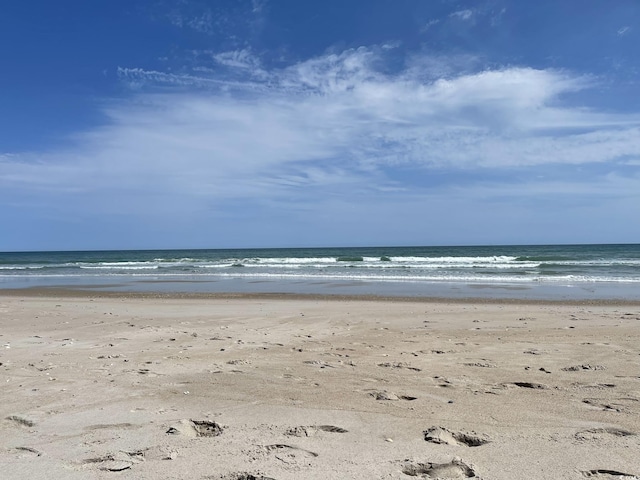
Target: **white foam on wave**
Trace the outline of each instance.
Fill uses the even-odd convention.
[[[82,266],[81,264],[80,269],[87,270],[154,270],[160,267],[157,265],[116,265],[110,266],[104,265],[100,265],[88,266],[86,265]]]
[[[415,256],[401,257],[394,256],[389,257],[392,261],[401,263],[408,262],[423,264],[427,264],[431,263],[452,265],[463,264],[483,264],[508,263],[512,262],[516,263],[517,257],[509,256],[498,256],[476,257],[451,256],[435,257],[419,257]]]
[[[340,261],[332,257],[322,257],[320,258],[262,258],[240,259],[228,259],[219,262],[195,264],[194,267],[201,268],[217,269],[241,265],[246,267],[263,268],[289,268],[293,269],[302,267],[323,269],[332,267],[347,268],[353,267],[375,269],[392,269],[397,268],[422,269],[477,268],[510,269],[534,269],[540,266],[540,262],[522,262],[510,261],[516,257],[440,257],[436,258],[422,257],[386,257],[390,260],[383,260],[379,257],[362,257],[362,260],[344,260]]]
[[[99,262],[95,264],[97,265],[107,267],[115,267],[127,266],[150,265],[154,265],[156,262],[142,261],[120,261],[118,262]],[[83,263],[78,264],[81,265],[87,265],[89,264]]]
[[[582,267],[595,266],[633,266],[635,267],[640,266],[640,259],[623,259],[607,260],[604,259],[600,260],[567,260],[557,261],[553,260],[541,262],[550,265],[573,266],[573,265]]]
[[[251,259],[257,263],[270,264],[317,264],[319,263],[324,264],[337,263],[336,258],[332,257],[302,257],[298,258],[294,257],[270,258],[265,258],[261,257],[259,258]]]
[[[153,259],[153,262],[162,263],[174,263],[179,264],[196,262],[203,261],[198,259],[188,257],[184,257],[182,258],[157,258]]]
[[[477,269],[481,268],[488,269],[512,269],[516,270],[523,269],[534,269],[540,266],[538,262],[512,263],[494,263],[488,264],[470,263],[466,264],[462,263],[457,264],[435,263],[406,263],[389,261],[391,262],[382,262],[375,264],[369,264],[365,263],[361,264],[354,263],[353,265],[361,268],[378,269],[387,269],[398,268],[434,270],[437,269]]]
[[[220,273],[215,276],[227,278],[304,279],[345,280],[380,281],[400,282],[405,281],[416,282],[477,283],[512,284],[547,283],[552,284],[567,283],[571,284],[578,283],[640,283],[640,278],[593,277],[569,275],[557,276],[531,276],[527,277],[521,276],[495,275],[408,275],[342,274],[310,274],[306,275],[283,273],[270,273],[248,272],[234,273]]]
[[[237,264],[233,263],[220,263],[218,264],[200,264],[194,265],[195,268],[206,269],[218,269],[232,267]]]
[[[384,275],[353,273],[276,273],[259,272],[237,268],[234,272],[222,272],[198,274],[191,272],[174,272],[161,274],[141,273],[134,273],[155,268],[151,267],[130,267],[126,269],[94,270],[101,272],[96,276],[103,277],[119,277],[146,278],[163,279],[169,281],[173,278],[183,278],[187,277],[208,279],[223,278],[251,279],[255,278],[276,280],[280,279],[295,280],[318,280],[351,281],[400,282],[491,284],[499,285],[518,284],[529,284],[533,283],[557,285],[571,285],[603,283],[620,284],[640,284],[640,278],[571,275],[551,276],[475,275]],[[64,273],[46,272],[30,274],[34,278],[47,278],[84,277],[89,278],[94,276],[89,268],[84,274],[79,271]],[[0,274],[0,278],[16,278],[13,274]]]

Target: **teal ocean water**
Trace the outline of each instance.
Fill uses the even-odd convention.
[[[218,250],[175,250],[0,253],[0,288],[65,287],[128,291],[223,292],[245,292],[400,295],[405,296],[564,298],[640,298],[640,245],[569,245],[521,246],[315,248]]]

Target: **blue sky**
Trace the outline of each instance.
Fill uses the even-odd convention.
[[[513,0],[438,1],[406,0],[227,0],[71,1],[28,0],[0,5],[0,250],[269,247],[278,246],[426,245],[640,242],[640,3],[636,0],[543,0],[532,2]]]

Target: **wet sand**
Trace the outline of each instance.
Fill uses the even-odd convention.
[[[147,295],[37,291],[5,292],[0,297],[0,477],[11,479],[139,478],[187,479],[409,479],[413,478],[554,479],[640,479],[640,306],[636,303],[610,302],[563,303],[353,298],[276,295],[195,296]]]

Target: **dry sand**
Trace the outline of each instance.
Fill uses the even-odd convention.
[[[277,479],[389,479],[440,478],[527,479],[640,479],[640,306],[501,303],[238,297],[202,298],[6,294],[0,298],[0,479]]]

